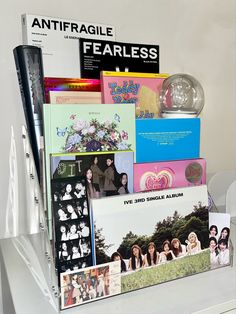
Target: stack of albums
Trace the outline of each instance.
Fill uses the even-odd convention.
[[[153,285],[205,271],[211,269],[211,263],[209,245],[209,222],[208,195],[206,184],[194,187],[180,188],[116,196],[91,200],[91,213],[90,211],[92,242],[91,250],[94,266],[60,273],[61,297],[61,308],[64,309],[95,300]]]

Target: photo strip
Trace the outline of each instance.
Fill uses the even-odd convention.
[[[54,222],[55,252],[57,268],[59,273],[69,270],[72,270],[93,265],[92,257],[91,226],[88,204],[86,180],[84,177],[73,177],[69,178],[60,178],[51,180],[52,203]]]

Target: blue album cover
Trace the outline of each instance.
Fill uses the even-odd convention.
[[[136,120],[136,163],[146,162],[163,161],[199,158],[200,150],[200,118],[178,118],[174,119],[154,119]]]

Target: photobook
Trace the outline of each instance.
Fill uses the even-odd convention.
[[[22,30],[23,44],[34,45],[42,48],[44,71],[45,76],[50,77],[81,77],[80,70],[78,39],[80,37],[95,39],[100,39],[115,40],[115,30],[114,26],[96,23],[85,22],[60,18],[35,15],[23,14],[21,18],[22,22]]]
[[[159,117],[160,109],[159,95],[164,79],[169,76],[166,74],[160,74],[125,72],[105,71],[101,71],[101,83],[102,99],[103,103],[117,103],[121,104],[130,103],[135,103],[136,119],[151,119]]]
[[[136,119],[136,162],[138,163],[162,161],[166,161],[199,158],[200,152],[200,118],[172,118],[170,119]]]
[[[45,159],[46,173],[47,206],[49,223],[50,228],[51,219],[50,198],[50,154],[55,153],[65,154],[74,153],[117,151],[125,151],[130,150],[135,151],[135,111],[134,104],[126,104],[122,106],[115,104],[63,104],[59,105],[55,104],[43,104],[44,124]]]
[[[179,160],[174,161],[164,162],[140,163],[134,163],[134,192],[148,191],[153,190],[160,190],[169,188],[173,188],[193,186],[197,185],[206,184],[206,160],[202,158],[197,159]]]
[[[100,71],[110,71],[133,72],[155,73],[159,73],[159,45],[153,45],[119,42],[109,41],[108,39],[102,40],[79,38],[80,60],[80,69],[81,77],[86,78],[91,78],[100,79]]]
[[[79,176],[85,176],[88,188],[88,198],[97,198],[114,195],[133,193],[133,157],[134,153],[131,151],[120,151],[115,152],[96,152],[64,155],[56,154],[52,154],[51,159],[51,178],[65,178]]]
[[[95,239],[93,243],[97,265],[118,260],[120,261],[121,283],[121,293],[141,288],[190,275],[211,269],[208,228],[209,217],[208,212],[208,195],[206,185],[197,186],[157,191],[110,197],[109,202],[105,199],[92,199],[92,205]],[[103,245],[101,245],[101,239],[103,239]]]

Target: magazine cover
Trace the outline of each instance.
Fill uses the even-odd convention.
[[[209,243],[211,263],[211,267],[212,269],[220,267],[230,265],[230,215],[226,213],[218,213],[209,212]]]
[[[60,104],[100,104],[102,103],[101,98],[101,92],[94,92],[74,91],[49,91],[49,103]]]
[[[100,104],[99,106],[95,104],[67,104],[63,105],[51,104],[44,104],[43,108],[44,120],[45,163],[46,171],[47,206],[48,212],[49,226],[51,221],[50,198],[50,154],[55,153],[67,153],[109,151],[118,151],[131,150],[135,151],[135,111],[134,104],[126,104],[122,106],[114,104]]]
[[[202,158],[196,159],[183,160],[164,162],[142,163],[134,163],[134,192],[148,191],[155,190],[160,190],[170,188],[174,188],[192,186],[206,184],[206,160]]]
[[[106,263],[102,265],[90,267],[65,273],[61,273],[60,277],[61,285],[61,309],[65,309],[68,308],[89,302],[94,301],[108,297],[114,295],[121,293],[121,287],[120,264],[119,260],[111,263]]]
[[[55,78],[51,77],[44,77],[45,96],[47,104],[48,103],[52,103],[52,101],[50,101],[50,94],[52,91],[57,92],[69,91],[72,92],[99,92],[101,91],[100,80],[94,79],[71,78],[63,78],[59,77]]]
[[[133,151],[122,151],[120,152],[100,152],[77,154],[62,155],[56,154],[52,154],[51,159],[51,178],[62,178],[78,176],[85,176],[87,183],[88,189],[87,193],[89,198],[97,198],[114,195],[133,193]]]
[[[110,71],[133,72],[155,73],[159,73],[159,45],[154,45],[130,43],[108,41],[110,39],[100,40],[80,38],[79,43],[80,55],[81,77],[86,78],[93,78],[100,79],[100,71]]]
[[[91,242],[92,237],[91,232],[90,215],[88,206],[87,191],[87,183],[84,177],[75,176],[77,177],[62,179],[64,178],[56,179],[52,179],[51,183],[52,185],[52,205],[53,213],[54,235],[55,251],[57,268],[59,273],[67,270],[71,270],[93,265],[91,247],[92,249]]]
[[[159,95],[162,85],[163,80],[169,76],[166,74],[136,73],[132,72],[115,72],[101,71],[101,81],[102,99],[103,103],[117,103],[121,104],[128,103],[135,103],[135,110],[137,119],[151,119],[159,117],[160,109]]]
[[[66,19],[62,18],[42,16],[37,15],[23,14],[21,18],[22,22],[22,32],[23,44],[34,45],[42,48],[44,71],[45,76],[54,77],[80,77],[80,68],[78,38],[82,37],[85,38],[115,40],[115,30],[114,26],[97,23],[85,22]]]
[[[170,119],[136,119],[136,163],[176,160],[200,158],[200,118],[172,118]]]
[[[208,197],[206,184],[201,186],[171,189],[111,197],[108,202],[104,199],[92,199],[92,205],[95,237],[96,265],[115,260],[121,260],[121,292],[125,292],[208,270],[210,269],[210,257],[208,229]]]

